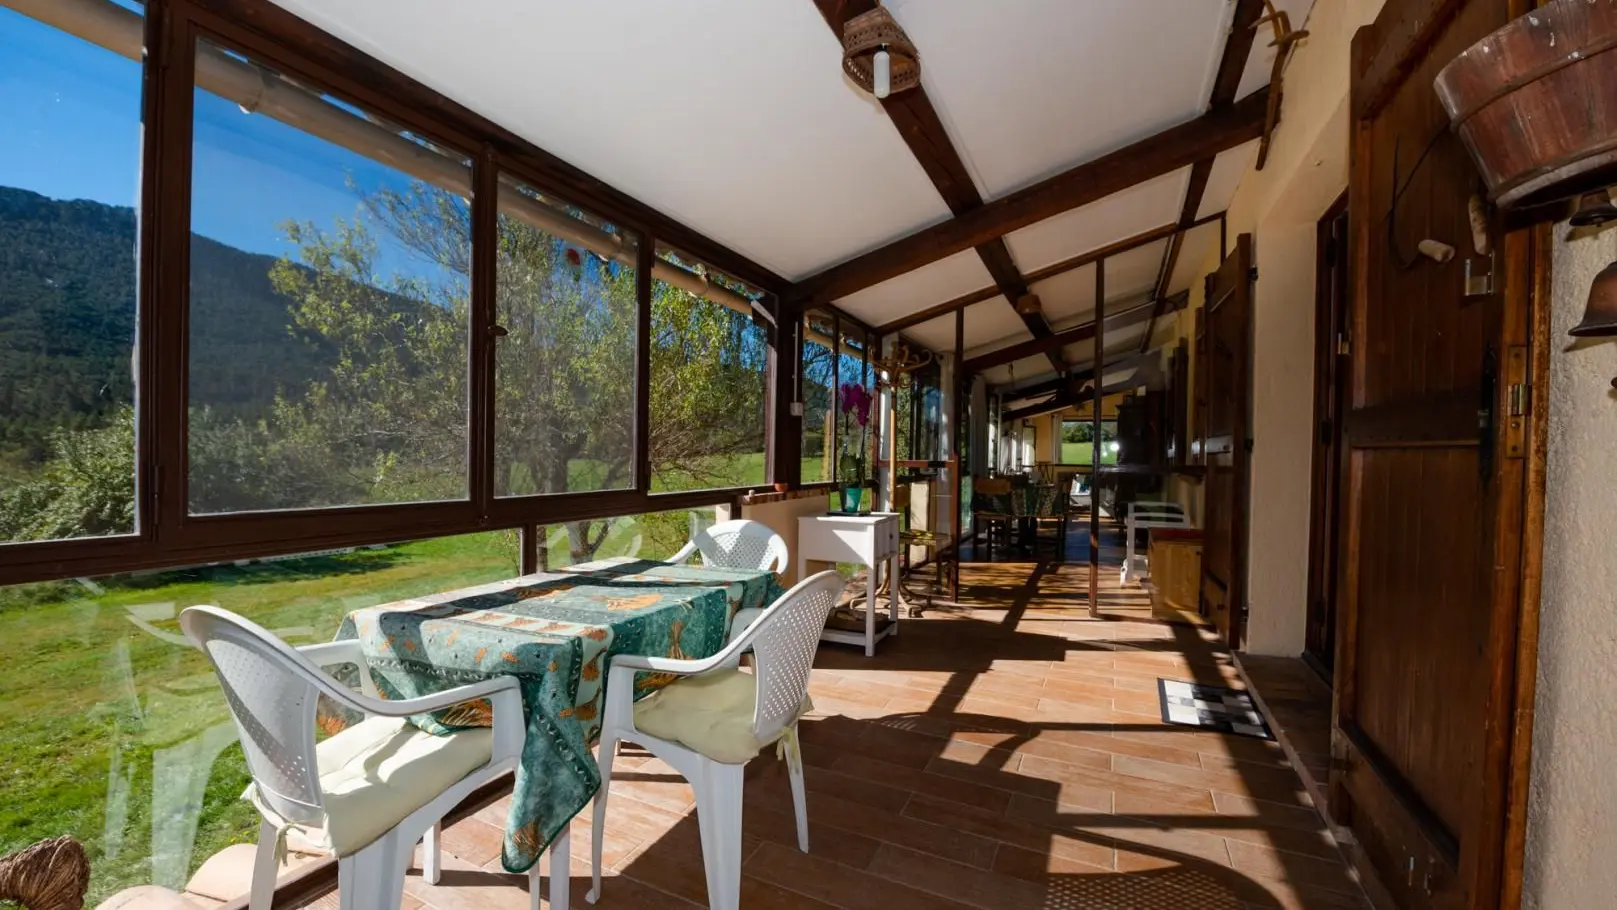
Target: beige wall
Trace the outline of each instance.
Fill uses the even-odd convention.
[[[779,533],[786,543],[791,562],[782,576],[782,585],[789,587],[797,582],[796,563],[798,548],[798,517],[824,514],[829,507],[829,498],[826,494],[807,497],[743,506],[735,517],[759,521]],[[721,507],[717,520],[725,520],[733,515],[731,511]]]
[[[1617,232],[1567,243],[1565,225],[1557,227],[1553,266],[1554,297],[1549,398],[1549,443],[1539,661],[1523,908],[1527,910],[1605,910],[1617,904],[1617,863],[1610,856],[1617,840],[1617,674],[1617,426],[1617,394],[1610,383],[1617,374],[1617,342],[1573,343],[1565,332],[1579,320],[1593,274],[1617,257]]]
[[[1252,233],[1259,277],[1254,287],[1252,437],[1248,591],[1249,617],[1245,646],[1251,653],[1289,655],[1301,653],[1305,633],[1311,462],[1315,231],[1318,219],[1346,188],[1348,175],[1348,111],[1350,44],[1356,29],[1374,19],[1383,0],[1317,0],[1306,25],[1309,35],[1286,70],[1282,114],[1264,170],[1247,173],[1228,208],[1228,237]],[[1192,306],[1181,312],[1171,331],[1179,337],[1192,337],[1195,308],[1202,305],[1203,287],[1201,279],[1192,282]],[[1172,492],[1182,502],[1200,497],[1198,486],[1178,482]],[[1220,258],[1217,250],[1204,264],[1203,275],[1215,271]]]

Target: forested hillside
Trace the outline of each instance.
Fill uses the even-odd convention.
[[[131,354],[135,323],[135,217],[132,209],[85,201],[60,201],[14,188],[0,188],[0,465],[20,469],[46,458],[50,431],[101,426],[134,397]],[[289,300],[275,292],[268,277],[275,258],[248,253],[204,238],[196,238],[192,246],[192,373],[207,376],[210,404],[224,416],[261,413],[278,388],[301,390],[308,380],[329,372],[333,351],[317,336],[296,337],[288,329]]]

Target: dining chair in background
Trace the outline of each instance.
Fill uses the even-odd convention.
[[[825,571],[809,577],[785,593],[721,651],[704,660],[681,660],[621,654],[610,661],[599,753],[602,783],[595,799],[592,832],[592,904],[601,896],[602,847],[609,790],[617,745],[624,741],[636,743],[678,770],[692,784],[695,793],[710,909],[737,910],[740,901],[742,806],[745,765],[767,746],[778,743],[787,761],[800,849],[808,852],[808,826],[800,746],[797,735],[798,718],[811,707],[806,691],[820,633],[845,584],[835,571]],[[636,678],[642,672],[682,677],[636,704],[634,700]],[[750,648],[754,656],[752,673],[736,667],[734,658]]]
[[[248,619],[215,607],[197,605],[182,612],[180,627],[211,661],[236,724],[252,779],[247,795],[262,816],[250,895],[249,910],[269,910],[287,832],[294,830],[337,856],[341,910],[398,910],[416,842],[424,842],[423,878],[437,884],[441,870],[439,835],[442,818],[476,789],[515,769],[525,741],[522,698],[515,677],[487,680],[415,699],[390,701],[379,698],[356,640],[294,648]],[[492,725],[435,737],[409,724],[407,717],[482,700],[491,704]],[[566,827],[550,846],[550,906],[565,910],[569,903],[569,840]],[[321,695],[368,718],[316,744],[316,707]],[[328,674],[326,668],[351,664],[359,667],[360,692],[354,692]],[[540,908],[540,862],[530,871],[530,902],[533,910]]]

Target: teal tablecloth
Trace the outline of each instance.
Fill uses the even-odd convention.
[[[383,697],[410,699],[501,675],[519,679],[526,716],[526,738],[505,833],[501,862],[509,872],[524,872],[600,787],[600,773],[589,746],[599,732],[607,661],[618,653],[698,659],[717,653],[726,642],[731,619],[738,609],[770,605],[782,592],[773,573],[675,565],[647,561],[611,560],[428,597],[357,610],[346,616],[337,638],[359,638],[371,675]],[[411,719],[434,734],[490,724],[486,701]],[[672,680],[642,674],[636,683],[637,699]]]

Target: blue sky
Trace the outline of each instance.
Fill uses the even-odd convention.
[[[139,187],[140,64],[7,10],[0,8],[0,121],[9,127],[0,134],[0,186],[20,187],[58,199],[88,199],[113,205],[134,206]],[[242,112],[236,105],[200,90],[195,95],[192,231],[245,250],[276,256],[294,252],[278,226],[288,219],[313,222],[328,229],[336,218],[354,219],[360,208],[360,197],[347,185],[350,180],[362,191],[409,186],[404,175],[271,119]],[[381,235],[380,267],[383,273],[436,271]]]

